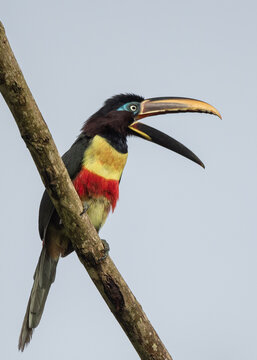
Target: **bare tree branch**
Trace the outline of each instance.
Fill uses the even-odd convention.
[[[102,256],[103,246],[94,227],[86,214],[80,215],[83,209],[82,204],[75,190],[65,167],[60,157],[51,135],[45,122],[26,83],[21,71],[8,42],[3,25],[0,22],[0,90],[18,125],[21,135],[33,158],[45,186],[69,236],[80,260],[86,269],[107,304],[129,338],[139,355],[141,359],[162,360],[173,360],[169,354],[137,301],[112,261],[109,256],[104,262],[98,262]]]

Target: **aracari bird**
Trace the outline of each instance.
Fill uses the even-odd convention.
[[[77,139],[68,151],[64,154],[62,158],[77,192],[92,223],[98,232],[102,227],[111,209],[114,210],[119,196],[119,184],[124,167],[126,163],[128,154],[127,137],[131,135],[135,135],[171,150],[187,158],[204,167],[200,159],[186,147],[171,137],[139,121],[144,117],[168,113],[189,112],[201,112],[213,114],[221,117],[219,112],[212,106],[204,102],[194,99],[174,97],[168,97],[144,99],[143,97],[132,94],[120,94],[108,99],[101,108],[86,121]],[[25,346],[30,341],[33,329],[37,327],[40,321],[50,287],[55,278],[56,268],[60,256],[65,256],[73,251],[71,243],[65,234],[64,228],[56,211],[46,191],[45,191],[42,198],[39,211],[39,232],[43,245],[34,276],[34,282],[31,292],[19,340],[19,349],[23,351]]]

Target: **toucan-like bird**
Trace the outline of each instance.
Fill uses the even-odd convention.
[[[127,136],[135,135],[171,150],[187,158],[204,167],[200,159],[186,147],[171,137],[139,121],[144,117],[168,113],[189,112],[201,112],[213,114],[221,117],[219,112],[212,106],[204,102],[194,99],[174,97],[165,97],[145,99],[140,96],[132,94],[120,94],[108,99],[101,108],[86,121],[76,141],[62,158],[77,192],[92,223],[98,232],[102,227],[111,209],[114,211],[119,195],[119,182],[128,157]],[[56,268],[60,256],[65,256],[73,251],[71,243],[66,235],[61,221],[46,191],[45,191],[42,198],[39,211],[39,232],[43,245],[34,276],[34,282],[31,292],[19,340],[19,349],[23,351],[25,346],[30,341],[33,329],[37,327],[40,321],[50,287],[55,278]]]

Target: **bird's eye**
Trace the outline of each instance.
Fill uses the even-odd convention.
[[[127,103],[121,106],[116,110],[119,111],[127,111],[133,113],[133,115],[136,115],[138,113],[140,106],[140,104],[135,102],[129,102],[131,103]]]
[[[134,112],[137,110],[137,106],[135,104],[131,104],[133,105],[130,105],[130,109],[133,113]]]

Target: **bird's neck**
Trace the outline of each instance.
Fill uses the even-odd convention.
[[[126,154],[128,151],[127,141],[126,137],[115,131],[107,131],[100,134],[100,136],[108,142],[112,147],[113,148],[119,153]]]

